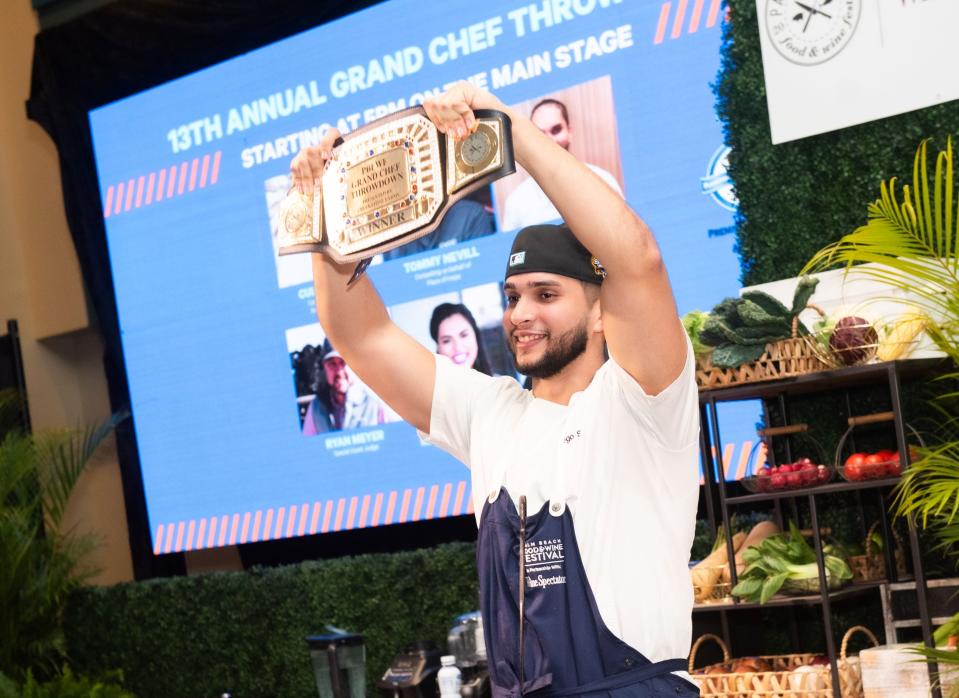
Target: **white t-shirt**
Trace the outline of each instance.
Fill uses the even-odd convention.
[[[516,503],[520,494],[527,496],[527,511],[534,514],[555,493],[556,476],[565,473],[559,489],[565,492],[582,558],[602,619],[613,633],[653,661],[686,657],[691,644],[693,595],[688,565],[694,534],[699,491],[698,445],[699,411],[691,345],[682,374],[663,392],[650,397],[612,357],[599,369],[585,391],[574,394],[568,406],[536,398],[510,377],[493,378],[455,365],[438,355],[429,440],[471,468],[473,502],[478,522],[487,497],[503,484]]]
[[[537,183],[532,177],[529,177],[511,192],[504,203],[500,229],[504,231],[510,231],[533,225],[549,222],[561,218],[558,211]],[[622,197],[623,193],[615,177],[600,167],[586,163],[588,167],[601,178]]]

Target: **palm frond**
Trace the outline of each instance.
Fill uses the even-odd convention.
[[[88,562],[90,553],[97,544],[95,537],[60,531],[60,524],[70,493],[96,449],[125,415],[116,415],[103,423],[85,430],[65,430],[35,435],[10,432],[0,442],[0,610],[0,673],[19,679],[31,670],[40,677],[57,673],[65,657],[62,617],[68,595],[95,571]]]
[[[101,423],[82,430],[60,430],[47,433],[35,438],[43,495],[43,508],[49,526],[54,529],[58,528],[69,500],[70,495],[90,459],[105,439],[125,416],[125,414],[117,414]]]
[[[899,194],[895,177],[881,184],[879,199],[869,205],[867,223],[816,253],[800,274],[805,274],[843,265],[848,273],[855,265],[857,273],[904,292],[910,298],[909,303],[918,301],[927,316],[927,332],[939,348],[959,365],[959,231],[959,203],[953,183],[953,156],[951,139],[947,139],[946,149],[937,154],[931,185],[926,140],[919,145],[914,161],[912,185],[905,184]]]
[[[934,517],[943,525],[954,523],[959,512],[959,441],[949,441],[936,446],[916,449],[921,457],[903,472],[902,479],[894,491],[893,506],[899,516],[916,516],[924,527],[928,525],[930,517]]]

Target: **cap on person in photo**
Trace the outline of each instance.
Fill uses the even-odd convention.
[[[338,357],[342,358],[339,352],[333,347],[328,338],[324,339],[324,340],[320,354],[323,361],[331,358]]]
[[[506,269],[505,278],[518,274],[534,272],[552,273],[595,284],[601,284],[606,277],[606,270],[602,265],[576,238],[567,225],[544,224],[526,227],[518,233],[513,243]]]

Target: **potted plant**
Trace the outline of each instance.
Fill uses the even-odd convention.
[[[63,429],[34,434],[21,432],[9,418],[20,399],[15,391],[0,391],[0,609],[0,697],[21,695],[26,696],[129,696],[123,689],[73,675],[67,667],[62,618],[69,594],[94,572],[87,557],[96,544],[95,538],[64,529],[64,515],[71,493],[93,454],[122,417],[118,415],[98,425],[85,429]]]

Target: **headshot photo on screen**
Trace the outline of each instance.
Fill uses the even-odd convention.
[[[611,80],[608,75],[513,105],[514,109],[529,117],[538,128],[591,169],[619,194],[624,197],[622,165]],[[559,220],[559,214],[540,187],[521,167],[517,166],[517,173],[493,183],[499,230],[509,232],[531,225]]]
[[[357,377],[322,332],[320,325],[315,323],[287,331],[287,344],[289,349],[301,431],[306,436],[378,425],[399,420],[398,416]]]
[[[389,313],[395,322],[418,341],[435,353],[445,356],[456,365],[473,369],[488,375],[504,375],[515,376],[515,369],[504,338],[501,322],[503,307],[503,295],[499,283],[490,283],[392,306]]]

